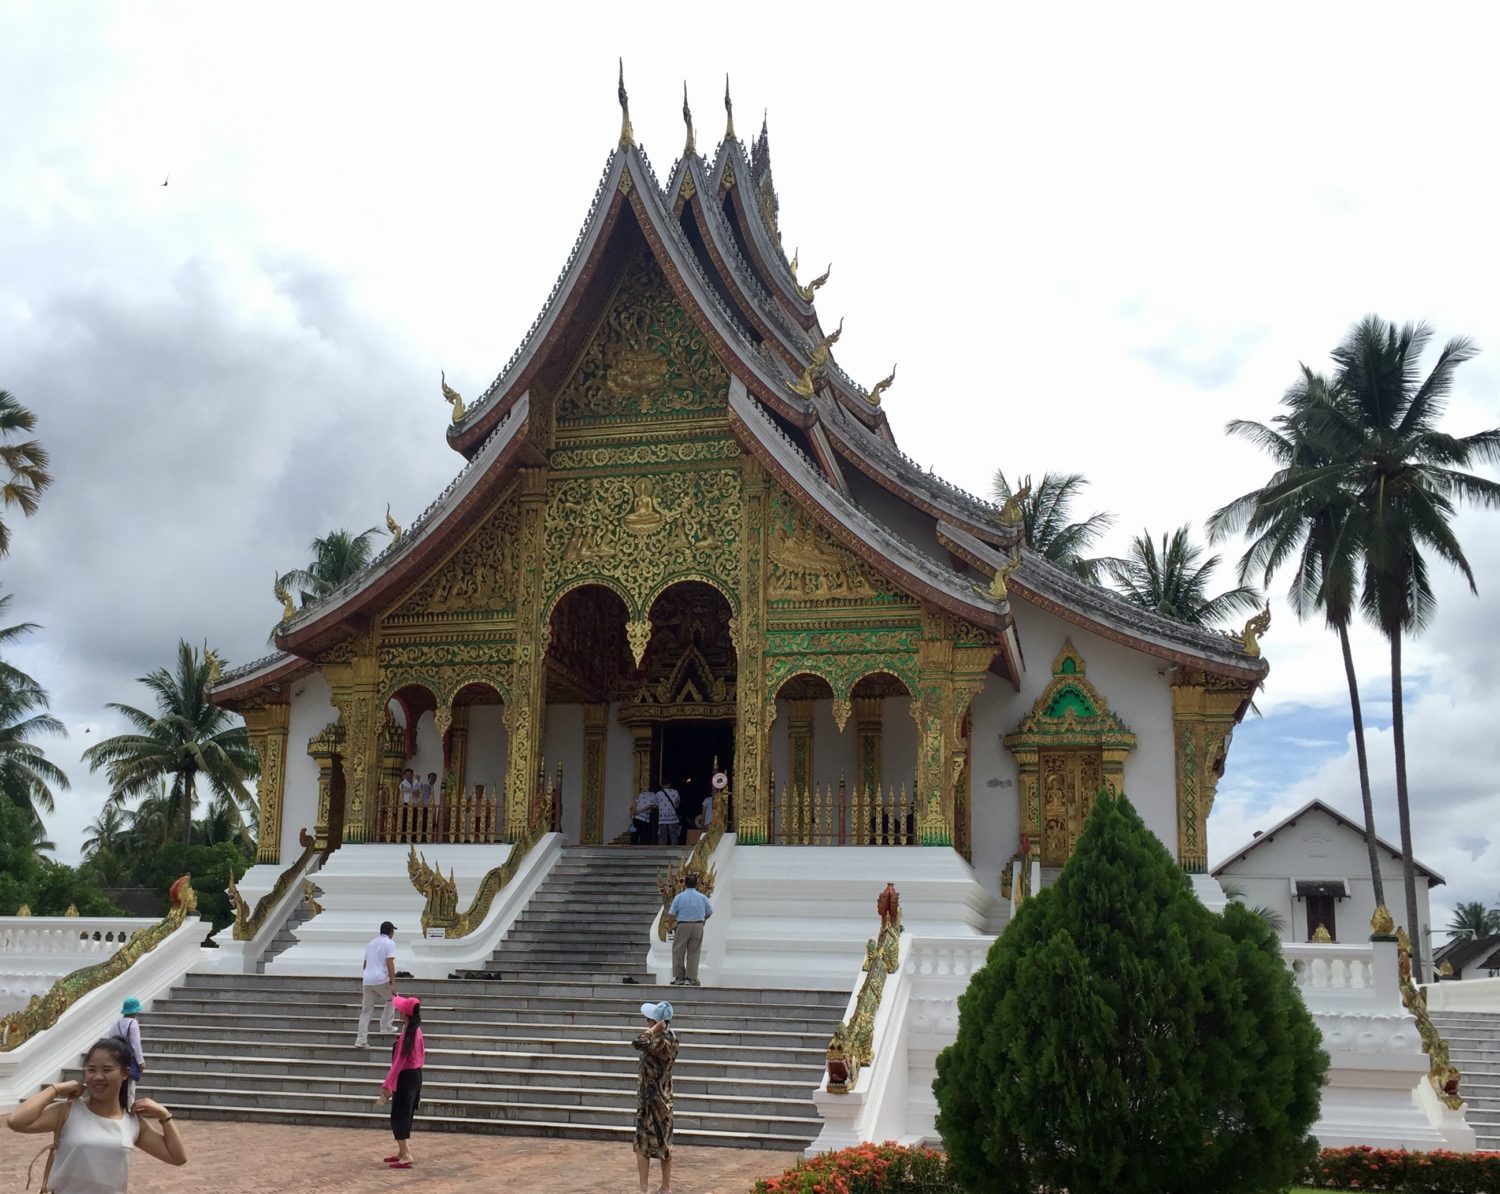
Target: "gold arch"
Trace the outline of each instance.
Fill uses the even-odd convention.
[[[724,598],[732,616],[738,615],[738,593],[719,578],[705,572],[696,571],[676,575],[659,583],[654,590],[648,591],[648,597],[643,601],[641,610],[633,611],[642,617],[648,617],[658,600],[672,588],[681,584],[697,582],[712,588]],[[736,646],[736,658],[741,653]]]

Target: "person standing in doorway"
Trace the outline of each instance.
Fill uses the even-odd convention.
[[[680,845],[680,793],[668,783],[656,793],[656,804],[658,811],[658,843],[662,845]]]
[[[431,807],[435,802],[435,795],[438,789],[438,776],[436,772],[429,772],[421,784],[420,791],[422,805]]]
[[[420,1098],[425,1060],[425,1044],[421,1028],[420,999],[397,996],[391,1002],[403,1020],[402,1032],[393,1046],[391,1067],[383,1083],[378,1105],[391,1104],[391,1125],[398,1152],[383,1159],[392,1169],[407,1169],[412,1167],[413,1159],[409,1145],[414,1117]]]
[[[356,1034],[355,1046],[362,1048],[368,1045],[368,1024],[377,1006],[381,1008],[380,1032],[387,1033],[394,1031],[394,1010],[393,1001],[396,996],[396,951],[393,938],[396,928],[390,921],[381,923],[379,934],[367,945],[364,960],[360,1017]]]
[[[699,961],[705,922],[714,913],[710,901],[698,891],[698,875],[689,873],[686,877],[684,889],[675,896],[668,909],[668,915],[676,919],[672,948],[673,974],[672,985],[684,985],[699,986]]]
[[[661,1172],[660,1194],[670,1194],[673,1107],[672,1070],[679,1051],[678,1039],[672,1030],[673,1008],[669,1001],[643,1003],[640,1010],[649,1024],[633,1041],[633,1047],[641,1053],[639,1069],[638,1096],[634,1144],[637,1161],[640,1194],[647,1194],[651,1158],[659,1159]]]
[[[641,790],[632,804],[632,818],[630,826],[631,844],[641,846],[654,844],[655,836],[652,818],[655,807],[655,793],[649,790]]]
[[[409,767],[403,770],[403,776],[400,786],[401,801],[403,805],[410,805],[414,803],[418,788],[413,769]]]

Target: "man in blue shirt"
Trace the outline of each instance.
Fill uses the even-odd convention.
[[[713,912],[710,901],[697,890],[698,878],[697,874],[688,874],[685,879],[685,889],[675,896],[668,910],[668,915],[677,920],[672,951],[674,976],[671,984],[699,986],[698,971],[704,924]]]

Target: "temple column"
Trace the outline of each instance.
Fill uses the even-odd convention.
[[[604,824],[605,767],[609,704],[603,702],[586,704],[584,708],[583,761],[581,796],[580,842],[585,845],[597,845],[603,842]]]
[[[469,706],[451,707],[451,719],[447,734],[444,739],[444,764],[441,795],[438,801],[439,815],[439,826],[451,818],[463,797],[467,787],[466,768]]]
[[[280,844],[285,774],[285,761],[290,713],[290,704],[273,704],[245,710],[243,714],[251,746],[255,750],[259,764],[257,792],[259,806],[257,862],[274,864],[280,862]]]
[[[882,784],[883,718],[883,697],[855,697],[852,702],[856,726],[856,756],[857,760],[856,791],[861,794],[878,794]]]
[[[318,804],[314,832],[315,847],[320,850],[327,850],[330,839],[330,811],[334,766],[343,746],[343,732],[340,723],[331,722],[309,740],[306,753],[316,762],[318,770]]]
[[[632,736],[633,752],[633,774],[635,789],[633,795],[640,792],[655,790],[651,770],[651,761],[653,738],[652,726],[648,724],[635,724],[630,727]]]
[[[402,775],[408,754],[407,731],[387,712],[384,717],[379,738],[379,765],[375,807],[372,811],[372,841],[391,841],[400,802],[399,792]]]
[[[1206,824],[1223,770],[1229,742],[1239,711],[1250,698],[1250,690],[1243,684],[1201,672],[1178,669],[1171,684],[1176,782],[1179,863],[1191,874],[1207,871],[1207,845]]]
[[[809,699],[794,699],[787,701],[789,746],[788,751],[788,787],[792,793],[811,792],[814,786],[815,775],[813,755],[815,703]]]
[[[381,722],[379,718],[379,666],[369,637],[361,639],[356,655],[347,663],[324,668],[331,690],[332,704],[339,710],[343,739],[342,752],[346,785],[343,842],[353,844],[370,840],[374,836],[377,802],[374,788],[378,775]]]
[[[949,626],[941,615],[925,614],[924,637],[918,648],[919,690],[910,708],[918,727],[917,776],[918,838],[922,845],[953,845],[952,780],[957,779],[949,764],[958,748],[955,686],[952,679],[953,643]]]
[[[545,698],[545,627],[543,623],[543,570],[539,563],[545,558],[546,470],[532,468],[520,470],[518,559],[536,563],[519,569],[516,608],[516,641],[512,699],[505,706],[504,714],[509,743],[505,795],[507,838],[512,841],[527,823],[540,769]]]
[[[767,695],[765,644],[765,597],[764,556],[768,498],[765,472],[747,455],[743,480],[743,509],[741,529],[742,564],[739,612],[731,623],[731,634],[736,653],[736,724],[734,801],[737,839],[742,844],[762,844],[767,840],[769,821],[770,752],[766,740],[775,717],[774,698]]]

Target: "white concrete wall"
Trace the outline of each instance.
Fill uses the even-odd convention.
[[[917,727],[911,715],[912,700],[909,696],[886,697],[882,702],[882,738],[881,763],[882,785],[888,787],[913,786],[916,769]],[[849,727],[857,748],[857,737],[852,717]]]
[[[415,744],[415,754],[404,763],[412,769],[417,780],[422,780],[430,773],[436,773],[440,784],[443,771],[443,757],[441,737],[438,731],[434,712],[429,710],[419,716],[416,727]]]
[[[508,735],[503,722],[503,707],[497,703],[468,706],[468,720],[465,761],[465,785],[470,792],[476,784],[483,784],[487,791],[493,786],[497,792],[503,792],[508,754]]]
[[[998,892],[1000,871],[1019,849],[1020,827],[1018,791],[1018,768],[1013,755],[1003,745],[1002,738],[1018,721],[1014,690],[1010,682],[992,675],[971,705],[971,763],[970,792],[974,871],[986,890]]]
[[[291,695],[291,709],[286,752],[280,847],[281,866],[288,864],[302,852],[298,832],[305,827],[311,834],[316,822],[318,799],[318,771],[316,762],[307,754],[307,741],[332,721],[338,720],[338,711],[332,706],[329,686],[320,671],[294,682]]]
[[[1294,898],[1296,880],[1343,880],[1350,897],[1335,903],[1335,925],[1328,927],[1338,941],[1365,942],[1370,934],[1369,924],[1376,905],[1363,834],[1318,809],[1313,809],[1273,836],[1254,839],[1254,849],[1236,856],[1215,869],[1222,884],[1242,889],[1249,906],[1264,906],[1280,914],[1287,923],[1282,940],[1301,943],[1308,939],[1305,902]],[[1398,924],[1405,920],[1401,861],[1387,850],[1378,851],[1387,903]],[[1411,935],[1414,945],[1420,945],[1424,959],[1430,958],[1431,948],[1426,931],[1431,925],[1428,882],[1418,875],[1418,910],[1423,924]]]
[[[620,702],[614,702],[609,706],[605,752],[604,805],[602,841],[607,843],[629,828],[631,817],[631,806],[635,796],[633,738],[629,729],[619,724]]]

